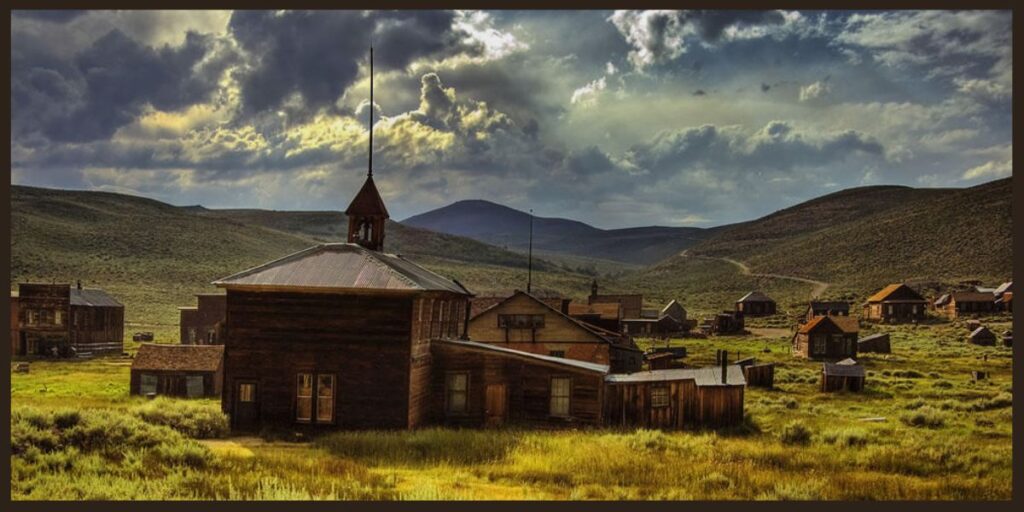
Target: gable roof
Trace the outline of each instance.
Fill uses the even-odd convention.
[[[844,333],[859,333],[859,324],[856,318],[839,316],[817,316],[805,324],[801,325],[798,332],[802,334],[807,334],[819,328],[828,328],[830,325]]]
[[[882,302],[888,300],[905,300],[927,302],[915,291],[904,283],[897,283],[888,285],[868,298],[866,302]]]
[[[76,287],[70,287],[70,304],[77,306],[108,307],[120,307],[123,305],[102,289],[79,289]]]
[[[612,340],[605,334],[600,331],[609,332],[596,327],[565,314],[553,307],[545,301],[521,290],[515,290],[513,294],[496,304],[472,317],[470,321],[475,319],[490,311],[495,310],[516,297],[523,296],[537,303],[542,305],[557,316],[584,330],[594,336],[607,343],[614,344]]]
[[[467,295],[472,294],[458,282],[441,276],[397,255],[368,250],[358,244],[346,243],[327,243],[317,245],[250,269],[216,280],[212,284],[222,287],[318,288],[328,290],[384,290],[407,291],[444,291]]]
[[[823,371],[826,376],[849,377],[865,377],[865,371],[864,367],[858,364],[847,364],[829,363],[827,362],[823,364]]]
[[[1012,290],[1012,280],[1001,284],[1000,286],[996,288],[994,292],[996,295],[1000,295],[1011,290]]]
[[[859,343],[868,342],[881,339],[889,339],[889,333],[877,333],[859,339]]]
[[[770,298],[766,295],[759,291],[751,291],[739,299],[737,302],[776,302]]]
[[[995,297],[992,293],[968,291],[961,291],[950,294],[952,299],[957,302],[993,302]]]
[[[813,310],[815,309],[844,310],[850,310],[850,303],[845,301],[810,301],[809,308]]]
[[[389,215],[383,201],[373,180],[372,176],[368,176],[363,185],[345,211],[345,215],[379,215],[389,219]]]
[[[985,326],[980,326],[973,331],[968,337],[973,338],[980,336],[990,336],[995,337],[994,333]]]
[[[670,300],[659,312],[663,315],[668,314],[669,310],[675,307],[677,307],[685,312],[687,310],[683,307],[681,303],[674,299]]]
[[[694,380],[697,386],[738,386],[746,384],[742,368],[737,365],[728,365],[727,370],[727,383],[723,384],[721,380],[721,367],[717,366],[712,367],[654,370],[643,371],[626,374],[611,374],[605,377],[605,382],[612,383],[657,382],[663,382],[683,380]]]
[[[491,344],[477,342],[466,340],[438,339],[433,341],[435,343],[441,343],[463,348],[484,351],[531,360],[589,371],[598,373],[607,374],[610,368],[610,366],[578,360],[532,353],[503,347]]]
[[[187,345],[142,343],[130,368],[134,370],[194,371],[213,372],[218,370],[223,362],[224,345]]]

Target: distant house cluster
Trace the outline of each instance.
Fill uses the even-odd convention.
[[[11,294],[11,354],[21,356],[85,357],[103,354],[122,353],[124,332],[124,306],[104,290],[92,288],[83,288],[79,281],[76,285],[64,284],[20,283],[17,292]]]

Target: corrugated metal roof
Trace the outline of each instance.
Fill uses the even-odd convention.
[[[538,360],[559,365],[572,367],[605,374],[609,371],[609,366],[577,360],[538,354],[511,349],[494,345],[466,340],[439,339],[433,341],[473,349],[484,350],[502,354]]]
[[[223,357],[224,345],[195,345],[157,344],[143,343],[139,348],[131,367],[134,370],[200,371],[215,372],[221,365]]]
[[[1006,282],[1001,284],[1000,286],[996,288],[994,293],[998,295],[1008,291],[1011,289],[1012,285],[1012,281],[1008,282]]]
[[[102,289],[79,289],[75,287],[70,287],[70,304],[77,306],[110,307],[119,307],[123,305]]]
[[[399,256],[370,250],[356,244],[327,242],[212,282],[218,286],[254,286],[340,289],[367,289],[421,291],[445,291],[468,295],[472,294],[456,281],[443,277]]]
[[[751,291],[738,300],[737,302],[774,302],[774,300],[770,298],[761,292],[757,291]]]
[[[889,339],[889,333],[878,333],[861,338],[860,338],[859,342],[868,342],[873,341],[877,339],[884,339],[882,338]]]
[[[980,326],[970,333],[969,338],[974,338],[978,336],[994,336],[994,332],[993,334],[988,328],[984,326]]]
[[[727,370],[727,383],[723,384],[721,380],[721,368],[717,366],[713,367],[657,370],[644,371],[627,374],[613,374],[606,377],[605,382],[612,383],[655,382],[662,382],[684,380],[694,380],[698,386],[722,386],[745,385],[746,381],[741,367],[737,365],[728,365]]]

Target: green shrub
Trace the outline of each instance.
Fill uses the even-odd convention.
[[[81,414],[75,410],[61,410],[53,413],[53,423],[56,428],[61,429],[67,429],[79,424],[81,420]]]
[[[897,370],[892,372],[892,376],[896,377],[905,378],[920,378],[924,377],[924,374],[915,370]]]
[[[901,415],[900,419],[906,424],[910,426],[917,427],[938,428],[944,426],[946,419],[946,414],[931,406],[924,406],[914,411],[905,413]]]
[[[228,417],[220,411],[218,406],[214,403],[190,401],[160,397],[134,409],[135,414],[144,421],[151,424],[166,426],[193,438],[202,439],[226,437],[230,430]]]
[[[839,446],[852,447],[861,447],[868,444],[868,434],[865,430],[851,428],[847,429],[835,430],[827,432],[822,435],[822,440],[827,443]]]
[[[802,423],[798,421],[793,421],[784,426],[779,438],[783,444],[792,445],[805,445],[810,443],[812,435],[811,431]]]
[[[627,437],[627,444],[633,449],[639,451],[648,451],[653,452],[665,450],[668,444],[668,440],[666,436],[662,431],[658,430],[638,429]]]
[[[703,477],[700,481],[700,485],[703,490],[708,492],[712,491],[729,489],[733,484],[732,480],[723,474],[717,472],[713,472]]]

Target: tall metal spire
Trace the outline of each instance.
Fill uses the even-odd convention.
[[[373,48],[371,44],[370,51],[370,94],[369,117],[369,148],[368,171],[368,177],[372,177],[372,160],[373,138],[373,115],[374,111],[373,90]]]
[[[529,241],[528,264],[528,271],[527,294],[532,293],[532,256],[533,234],[533,210],[531,209],[529,210],[530,218]]]

